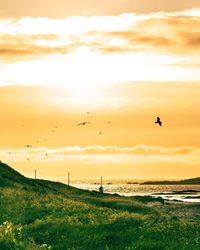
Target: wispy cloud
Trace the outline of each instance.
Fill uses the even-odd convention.
[[[1,34],[0,37],[0,56],[3,61],[8,62],[12,62],[22,60],[28,60],[51,54],[65,54],[71,52],[72,52],[73,48],[69,46],[64,45],[62,46],[58,44],[58,39],[60,38],[56,35],[46,34],[40,35],[42,34],[34,35],[11,35]]]
[[[112,53],[135,52],[147,50],[150,51],[157,51],[161,50],[164,52],[181,54],[196,53],[200,53],[200,34],[199,30],[200,24],[200,9],[170,13],[153,13],[146,15],[127,14],[115,16],[74,17],[71,17],[63,19],[35,18],[28,17],[17,20],[1,20],[0,25],[0,54],[3,59],[10,57],[21,59],[29,55],[36,56],[40,56],[53,53],[60,54],[71,52],[82,46],[87,46],[92,50],[99,51],[103,53]]]
[[[158,146],[142,145],[143,144],[131,147],[106,146],[94,145],[84,147],[78,146],[71,146],[59,148],[46,148],[44,147],[40,148],[18,149],[0,149],[0,156],[11,155],[36,155],[40,156],[44,154],[53,155],[86,155],[91,154],[106,155],[117,155],[121,154],[132,155],[181,155],[196,154],[200,154],[200,148],[196,147],[191,147],[187,146],[183,147],[170,147]]]
[[[139,163],[137,164],[144,163],[146,164],[151,163],[165,163],[170,162],[176,164],[195,164],[200,162],[199,158],[200,154],[200,148],[194,147],[171,147],[171,148],[160,146],[139,145],[132,147],[101,146],[95,145],[84,147],[77,146],[49,149],[51,148],[42,148],[20,149],[10,149],[0,150],[0,157],[2,161],[9,162],[23,162],[28,160],[32,162],[70,162],[71,164],[77,162],[82,162],[86,164],[118,164]]]

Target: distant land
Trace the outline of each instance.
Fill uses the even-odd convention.
[[[141,183],[141,185],[200,185],[200,177],[196,177],[196,178],[187,179],[178,181],[149,181]]]

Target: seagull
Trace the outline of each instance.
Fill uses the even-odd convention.
[[[83,122],[78,124],[77,125],[77,126],[89,124],[92,122]]]
[[[32,147],[32,145],[25,145],[25,147],[30,148],[28,147]]]
[[[103,132],[99,132],[99,135],[103,134],[101,133]]]
[[[106,122],[109,124],[112,122],[108,121]]]
[[[162,126],[162,121],[161,123],[160,117],[157,117],[157,120],[154,122],[157,123],[161,126]]]

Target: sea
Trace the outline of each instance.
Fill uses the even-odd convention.
[[[166,200],[171,201],[185,202],[196,203],[200,203],[200,185],[142,185],[142,181],[128,180],[114,180],[108,181],[102,184],[105,193],[118,194],[124,196],[144,196],[161,197]],[[70,183],[70,185],[81,189],[93,191],[98,191],[101,184],[97,182],[90,180],[81,180]]]

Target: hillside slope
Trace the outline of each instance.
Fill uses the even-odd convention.
[[[63,197],[72,199],[76,201],[80,201],[97,206],[109,207],[121,210],[134,211],[142,212],[146,211],[150,211],[150,208],[144,204],[140,202],[142,198],[136,197],[125,197],[117,195],[106,194],[102,194],[98,192],[79,189],[74,187],[63,184],[64,183],[50,181],[46,180],[34,179],[27,178],[22,175],[7,165],[1,162],[0,165],[0,179],[1,183],[0,187],[9,188],[13,188],[25,191],[36,192],[40,194],[45,194],[62,195]],[[148,197],[143,201],[158,201],[163,203],[162,198],[154,198]]]
[[[27,178],[20,174],[16,171],[7,165],[1,162],[0,163],[0,187],[21,187],[23,185],[27,185],[28,183]]]

